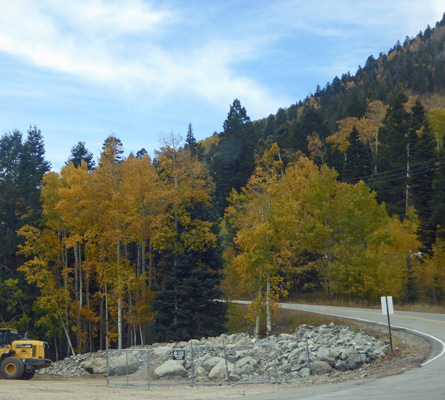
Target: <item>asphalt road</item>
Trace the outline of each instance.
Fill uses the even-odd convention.
[[[429,357],[421,366],[398,375],[325,385],[321,385],[288,391],[268,393],[252,396],[243,396],[242,400],[265,400],[322,399],[353,400],[368,399],[401,400],[445,400],[445,357],[444,353],[445,333],[445,314],[431,314],[407,312],[402,312],[395,310],[395,314],[391,316],[391,327],[404,328],[427,337],[432,344],[432,352]],[[312,312],[373,322],[387,325],[387,316],[378,310],[317,306],[293,304],[282,304],[282,308]]]

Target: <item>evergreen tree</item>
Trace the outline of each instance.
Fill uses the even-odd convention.
[[[350,183],[356,183],[361,179],[363,179],[371,173],[372,158],[369,149],[360,139],[360,135],[355,126],[354,126],[349,138],[349,145],[345,153],[346,158],[343,167],[343,181]]]
[[[110,134],[104,142],[102,149],[103,151],[101,155],[101,159],[110,162],[117,164],[124,160],[122,155],[124,151],[123,149],[123,145],[120,139]],[[99,166],[103,165],[103,161],[99,161]]]
[[[76,168],[80,166],[82,161],[83,161],[87,164],[88,170],[92,170],[95,166],[95,163],[93,157],[93,153],[89,152],[85,146],[85,142],[80,141],[72,147],[70,156],[65,164],[72,162]]]
[[[434,169],[436,160],[436,152],[434,135],[427,120],[426,119],[420,132],[415,147],[413,147],[411,156],[410,175],[408,181],[410,193],[410,202],[417,211],[420,223],[418,231],[419,237],[423,245],[422,251],[430,251],[435,240],[435,226],[431,224],[431,203],[433,195],[433,182],[435,175]]]
[[[216,185],[215,198],[215,205],[221,216],[227,204],[227,199],[232,189],[239,190],[246,185],[254,169],[254,152],[255,140],[253,127],[244,107],[242,107],[239,100],[236,98],[231,106],[226,120],[223,125],[224,131],[220,136],[220,141],[217,147],[214,157],[214,161],[211,166],[211,171]]]
[[[156,293],[153,306],[156,311],[156,320],[152,330],[159,341],[172,340],[178,341],[211,336],[217,336],[224,332],[224,326],[226,311],[226,304],[215,299],[220,299],[222,294],[218,286],[221,280],[222,261],[218,249],[214,247],[201,251],[192,250],[175,257],[173,253],[164,254],[164,278],[161,282]]]
[[[136,157],[137,159],[141,159],[146,155],[149,153],[144,149],[146,148],[143,148],[141,149],[136,153]]]
[[[197,142],[194,136],[192,125],[190,122],[189,124],[186,139],[185,146],[186,148],[189,147],[193,155],[194,152],[195,153],[197,145]]]
[[[16,233],[18,229],[27,224],[38,227],[41,217],[41,207],[40,192],[43,175],[50,170],[50,163],[44,159],[45,152],[43,139],[40,130],[35,126],[29,128],[27,138],[24,143],[22,133],[15,131],[0,138],[0,264],[14,274],[18,265],[16,253],[19,240]]]
[[[0,262],[1,270],[15,271],[17,265],[16,258],[18,240],[16,232],[22,225],[19,217],[25,214],[26,210],[23,206],[25,193],[21,190],[24,180],[21,171],[21,164],[23,152],[22,134],[18,131],[14,131],[1,137],[0,142]]]
[[[395,99],[393,107],[389,108],[384,119],[382,128],[379,129],[379,140],[381,144],[379,150],[377,157],[377,171],[376,180],[374,186],[378,194],[378,198],[386,203],[389,214],[405,215],[406,209],[406,198],[407,160],[407,141],[410,125],[410,113],[405,110],[404,105],[408,98],[401,92]]]
[[[196,140],[194,136],[193,128],[191,123],[189,123],[186,139],[184,147],[190,149],[192,155],[197,156],[201,161],[203,154],[203,152],[201,147]]]
[[[364,116],[366,112],[366,107],[362,103],[357,96],[355,94],[347,105],[346,109],[346,113],[348,117],[355,117],[360,118]]]

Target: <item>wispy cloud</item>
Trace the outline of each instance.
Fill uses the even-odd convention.
[[[146,92],[152,93],[154,99],[179,91],[225,107],[231,97],[242,96],[259,112],[288,99],[274,99],[271,93],[251,78],[235,72],[233,65],[258,53],[253,36],[239,40],[203,39],[196,43],[188,42],[184,49],[167,42],[186,16],[171,8],[155,6],[141,0],[119,1],[105,1],[101,0],[68,2],[61,3],[56,0],[43,0],[36,2],[29,0],[17,0],[0,10],[0,51],[19,57],[37,66],[122,90],[131,96]]]

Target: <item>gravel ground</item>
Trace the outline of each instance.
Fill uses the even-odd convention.
[[[292,383],[282,384],[232,385],[196,387],[168,388],[152,388],[148,390],[139,390],[107,388],[106,377],[89,375],[76,378],[69,378],[52,375],[37,375],[30,381],[1,380],[0,400],[27,400],[31,399],[64,400],[87,399],[98,400],[143,399],[155,399],[212,400],[237,398],[248,395],[294,389],[298,391],[299,387],[311,385],[325,384],[365,379],[373,379],[383,376],[402,373],[407,370],[418,366],[429,357],[431,349],[430,343],[425,339],[407,332],[393,330],[393,344],[395,351],[383,360],[372,364],[367,364],[357,371],[341,372],[336,371],[327,375],[311,376]],[[369,326],[366,333],[378,337],[387,337],[387,328],[377,326]]]

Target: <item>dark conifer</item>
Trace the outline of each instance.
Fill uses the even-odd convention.
[[[343,180],[346,182],[355,184],[361,179],[365,178],[371,174],[372,166],[372,157],[368,147],[361,141],[359,133],[354,125],[354,127],[349,137],[349,142],[350,144],[346,151],[344,164],[343,167]]]
[[[227,199],[232,189],[239,190],[246,185],[254,169],[254,158],[255,138],[252,124],[244,107],[242,107],[239,100],[236,98],[231,106],[226,120],[223,125],[224,131],[220,136],[220,141],[216,149],[211,166],[211,171],[216,185],[215,198],[215,205],[221,216],[227,204]]]
[[[95,164],[92,153],[88,151],[85,146],[85,142],[80,141],[72,147],[70,156],[65,164],[72,162],[77,169],[83,161],[87,164],[88,170],[92,170],[94,168]]]

